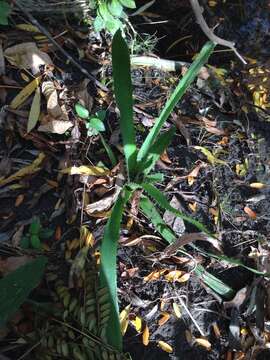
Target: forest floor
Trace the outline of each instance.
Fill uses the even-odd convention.
[[[268,1],[231,1],[222,2],[205,1],[204,15],[210,27],[219,24],[215,32],[220,36],[236,42],[237,48],[248,63],[245,67],[231,51],[217,46],[204,71],[189,89],[166,123],[165,128],[176,125],[177,131],[173,141],[157,163],[156,171],[164,174],[165,180],[159,187],[176,208],[204,224],[216,237],[216,241],[206,242],[191,225],[167,212],[161,213],[163,221],[172,228],[181,244],[171,252],[161,234],[157,233],[145,214],[128,209],[124,218],[118,253],[118,291],[121,314],[127,317],[123,349],[135,360],[220,359],[229,360],[252,359],[261,360],[270,358],[270,266],[269,262],[270,198],[270,6]],[[0,331],[0,359],[72,359],[70,355],[65,356],[57,339],[72,337],[71,333],[78,325],[70,314],[84,295],[85,278],[95,275],[104,228],[114,202],[117,188],[115,184],[123,156],[119,127],[118,115],[112,90],[111,35],[103,33],[98,34],[85,22],[70,14],[63,18],[34,14],[61,47],[99,82],[90,80],[20,14],[14,14],[9,25],[0,27],[0,43],[3,47],[5,68],[0,77],[0,272],[3,277],[42,253],[49,258],[43,281],[31,294],[30,298]],[[131,24],[127,38],[133,55],[153,57],[189,63],[207,40],[196,23],[188,1],[157,0],[153,5],[138,15],[129,18]],[[153,66],[132,66],[136,129],[140,146],[186,67],[170,72]],[[117,166],[112,166],[98,135],[88,133],[85,120],[79,118],[74,109],[78,101],[93,114],[105,110],[104,136],[117,158]],[[30,55],[41,53],[45,64],[38,69],[42,74],[39,84],[32,80],[37,66]],[[103,166],[110,173],[97,176],[87,172],[81,166]],[[39,122],[29,125],[30,108],[32,112],[40,110]],[[14,97],[27,86],[25,97],[14,102]],[[48,315],[48,307],[55,308],[56,313]],[[137,9],[146,2],[137,0]],[[66,330],[64,320],[73,327]]]

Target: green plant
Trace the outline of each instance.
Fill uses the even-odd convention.
[[[99,136],[103,146],[104,147],[113,166],[115,166],[117,162],[114,154],[111,148],[106,141],[102,134],[105,130],[105,127],[103,121],[105,120],[106,112],[102,110],[97,112],[95,115],[90,115],[88,110],[80,104],[78,102],[75,106],[75,110],[78,116],[85,120],[86,120],[86,127],[88,130],[87,132],[88,136],[100,135]]]
[[[35,217],[32,221],[29,227],[29,229],[26,235],[22,237],[20,244],[22,248],[27,249],[31,248],[33,249],[40,250],[42,247],[41,241],[42,239],[46,239],[52,236],[53,234],[53,230],[45,228],[42,228],[42,226],[39,218]]]
[[[91,9],[96,9],[97,15],[94,21],[94,27],[95,31],[99,32],[104,29],[108,30],[110,33],[114,34],[118,29],[122,28],[123,24],[122,22],[126,17],[124,10],[124,8],[128,8],[132,9],[136,8],[135,0],[90,0],[89,5]]]
[[[8,2],[4,1],[0,1],[0,25],[8,25],[8,16],[9,16],[11,12],[11,8]]]
[[[160,156],[168,146],[171,141],[175,131],[174,127],[167,131],[160,134],[163,125],[170,115],[174,107],[184,94],[214,49],[215,44],[211,42],[206,43],[202,50],[181,80],[164,107],[154,126],[150,131],[139,150],[136,145],[133,118],[133,109],[132,88],[130,72],[130,58],[128,48],[119,29],[114,36],[112,46],[113,75],[115,96],[120,113],[120,126],[123,142],[126,165],[126,181],[112,209],[111,215],[107,223],[101,247],[100,287],[108,287],[111,304],[111,313],[109,325],[107,329],[107,342],[117,350],[122,351],[122,339],[120,330],[117,291],[117,280],[116,265],[117,245],[122,217],[125,207],[135,190],[143,190],[163,209],[171,211],[177,216],[182,218],[204,232],[210,233],[204,225],[190,217],[171,207],[164,194],[152,184],[163,177],[158,174],[150,174]],[[157,226],[160,220],[158,211],[149,199],[144,197],[142,208],[147,212],[152,215],[151,219]],[[171,242],[175,241],[171,233],[164,238]]]

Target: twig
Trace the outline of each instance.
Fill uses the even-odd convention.
[[[243,57],[241,56],[235,47],[235,43],[221,38],[215,35],[212,29],[209,28],[202,14],[203,13],[203,9],[200,5],[198,1],[199,0],[189,0],[194,13],[197,21],[201,29],[204,33],[210,40],[216,44],[230,48],[242,62],[246,65],[247,63]]]
[[[78,69],[87,77],[91,80],[94,81],[97,86],[104,91],[108,91],[108,88],[102,84],[92,75],[84,68],[69,55],[55,40],[45,28],[33,17],[31,13],[22,6],[19,2],[15,0],[15,3],[18,8],[25,14],[32,24],[33,25],[37,27],[40,31],[40,32],[44,34],[48,39],[65,57]]]

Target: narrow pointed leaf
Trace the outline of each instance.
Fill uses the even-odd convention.
[[[32,103],[29,115],[27,126],[27,132],[30,132],[36,125],[39,119],[40,113],[40,104],[41,98],[40,94],[40,90],[39,86],[36,90]]]
[[[122,350],[122,338],[119,320],[119,312],[117,292],[117,278],[116,259],[118,242],[121,222],[125,204],[126,204],[131,194],[129,190],[124,189],[120,194],[112,210],[111,216],[107,223],[100,250],[101,254],[101,264],[100,283],[101,287],[107,287],[109,292],[111,307],[111,311],[108,329],[107,332],[108,343],[115,348],[120,351]]]
[[[160,157],[169,145],[175,133],[175,129],[174,125],[171,129],[164,133],[159,136],[156,141],[151,147],[149,151],[149,154],[146,161],[142,163],[141,164],[139,168],[139,172],[143,172],[144,175],[147,175],[153,168]]]
[[[144,183],[140,185],[148,194],[151,197],[158,203],[158,205],[164,209],[169,211],[176,215],[176,216],[181,218],[189,223],[193,225],[200,230],[210,235],[211,235],[207,228],[202,224],[198,221],[189,216],[184,214],[171,206],[165,195],[151,184]]]
[[[194,80],[198,74],[201,68],[207,61],[210,55],[214,51],[215,44],[211,42],[207,42],[202,49],[194,62],[193,62],[188,70],[180,81],[178,85],[164,107],[155,124],[149,133],[144,142],[138,153],[138,157],[137,158],[140,163],[144,159],[145,159],[151,146],[156,139],[164,123],[168,118],[176,105],[185,93],[187,89],[191,84]]]
[[[130,71],[130,59],[128,47],[124,39],[122,38],[120,29],[113,36],[112,51],[113,78],[114,84],[114,89],[116,100],[116,102],[120,112],[120,128],[123,140],[124,150],[127,166],[127,170],[130,177],[131,177],[135,174],[137,150],[135,140],[135,134],[133,122],[133,110],[132,87]]]
[[[176,236],[174,233],[164,221],[160,215],[158,211],[155,206],[151,200],[144,196],[143,196],[140,201],[140,208],[149,221],[153,224],[155,228],[167,242],[171,244],[175,242],[176,238]]]

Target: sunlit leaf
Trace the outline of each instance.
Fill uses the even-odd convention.
[[[128,327],[129,321],[129,317],[130,309],[131,305],[128,305],[120,312],[119,317],[121,332],[122,335],[125,335],[126,332]]]
[[[40,102],[41,98],[40,93],[40,89],[41,88],[37,87],[33,100],[30,111],[27,126],[27,132],[30,132],[36,125],[39,119],[40,111]]]
[[[120,0],[120,2],[121,2],[124,7],[125,5],[125,7],[133,9],[136,8],[136,4],[134,0]]]
[[[24,87],[19,93],[12,101],[10,105],[10,106],[12,109],[16,109],[25,102],[30,95],[34,92],[39,85],[41,77],[37,77]]]
[[[83,165],[81,166],[74,166],[64,169],[60,170],[60,173],[64,174],[75,175],[83,175],[102,176],[109,175],[110,173],[111,172],[101,167],[95,166],[89,166]]]
[[[168,353],[172,353],[173,352],[173,348],[167,343],[163,341],[158,341],[158,346],[164,351]]]
[[[158,324],[160,326],[164,325],[170,318],[170,314],[165,312],[163,314],[162,312],[162,317],[159,319]]]
[[[182,316],[182,314],[180,308],[178,304],[174,302],[173,305],[173,309],[176,317],[180,319]]]
[[[133,120],[133,110],[132,87],[130,71],[130,59],[128,47],[121,35],[121,31],[119,29],[113,37],[112,50],[112,57],[113,73],[114,87],[116,102],[120,112],[120,128],[123,140],[124,152],[126,160],[128,174],[131,178],[135,175],[136,167],[136,159],[137,151],[135,139],[135,134]]]
[[[75,108],[75,112],[76,110],[77,115],[83,119],[88,119],[89,117],[89,111],[83,106],[79,103],[76,103]]]
[[[150,335],[148,326],[146,325],[144,329],[142,337],[143,341],[143,344],[146,346],[148,346],[149,342],[149,337]]]
[[[213,155],[211,151],[204,147],[200,146],[194,146],[194,148],[201,151],[207,158],[207,159],[211,165],[219,164],[223,165],[227,165],[228,164],[224,161],[219,159]]]

